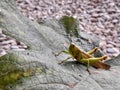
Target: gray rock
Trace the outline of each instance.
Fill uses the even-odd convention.
[[[2,15],[0,12],[0,18],[3,17],[0,20],[3,29],[5,34],[9,35],[23,42],[28,46],[29,46],[29,50],[23,51],[8,51],[8,53],[15,55],[18,59],[18,63],[21,68],[26,69],[27,67],[31,68],[35,68],[35,71],[37,68],[41,68],[42,72],[41,73],[37,73],[37,72],[32,76],[25,79],[23,78],[21,83],[14,85],[10,85],[10,87],[14,90],[72,90],[103,90],[119,90],[120,88],[120,71],[119,73],[120,67],[120,57],[109,62],[106,62],[111,65],[111,69],[109,70],[104,70],[96,69],[90,66],[90,70],[93,72],[98,71],[96,72],[98,73],[89,75],[87,71],[85,66],[78,63],[74,61],[68,61],[61,65],[57,65],[58,61],[62,61],[61,60],[66,58],[66,55],[64,54],[57,57],[54,56],[52,52],[58,52],[65,49],[64,44],[70,45],[70,41],[67,36],[63,27],[58,20],[46,20],[43,22],[39,24],[31,21],[21,15],[16,8],[13,3],[13,0],[1,0],[0,5],[1,10],[2,8]],[[95,47],[99,46],[99,40],[95,37],[91,35],[84,33],[86,32],[79,31],[80,38],[72,37],[70,37],[73,43],[77,45],[82,49],[86,51],[88,51]],[[88,42],[89,39],[92,40],[92,43]],[[8,87],[5,88],[8,90]]]

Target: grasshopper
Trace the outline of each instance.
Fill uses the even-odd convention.
[[[89,68],[90,64],[91,65],[96,68],[100,68],[108,70],[110,67],[111,66],[104,63],[100,61],[102,61],[108,58],[107,57],[107,56],[98,57],[94,57],[91,55],[99,49],[97,48],[95,48],[87,52],[83,51],[80,49],[75,45],[71,43],[68,49],[66,50],[64,50],[60,52],[57,54],[54,55],[57,56],[61,54],[62,52],[70,55],[70,57],[66,58],[68,59],[63,60],[57,64],[61,64],[68,60],[72,58],[76,59],[77,61],[86,65],[87,65],[87,70],[89,74],[91,74],[88,68]]]

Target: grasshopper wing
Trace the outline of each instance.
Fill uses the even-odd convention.
[[[109,70],[110,69],[110,65],[104,63],[100,61],[96,62],[91,65],[95,67],[95,68],[99,68]]]

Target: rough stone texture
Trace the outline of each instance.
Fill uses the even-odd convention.
[[[57,20],[46,20],[42,22],[39,24],[31,21],[26,18],[19,13],[14,5],[14,0],[1,0],[0,3],[0,26],[4,31],[3,30],[4,33],[13,37],[17,39],[16,40],[24,42],[28,47],[29,45],[29,50],[23,51],[9,51],[7,52],[12,53],[17,56],[19,56],[17,57],[23,61],[19,63],[21,66],[28,67],[40,68],[43,72],[37,73],[37,71],[35,75],[30,77],[26,80],[23,79],[23,83],[15,86],[11,86],[8,90],[119,90],[120,88],[120,71],[119,73],[120,65],[120,61],[119,63],[120,56],[113,60],[108,61],[105,63],[109,63],[111,65],[111,69],[108,71],[97,69],[90,67],[90,71],[94,73],[90,76],[86,70],[86,67],[74,61],[69,61],[61,65],[58,65],[57,62],[61,60],[66,58],[67,56],[63,54],[57,57],[54,56],[52,52],[58,52],[64,49],[65,49],[65,43],[68,46],[70,42],[66,35],[64,28],[59,23]],[[87,51],[99,45],[99,41],[97,38],[80,31],[79,33],[81,37],[81,38],[78,39],[74,37],[72,37],[73,42],[86,51]]]

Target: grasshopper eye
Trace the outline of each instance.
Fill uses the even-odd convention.
[[[75,46],[72,44],[69,46],[69,51],[73,51]]]
[[[73,44],[71,44],[70,47],[73,48],[76,46]]]

